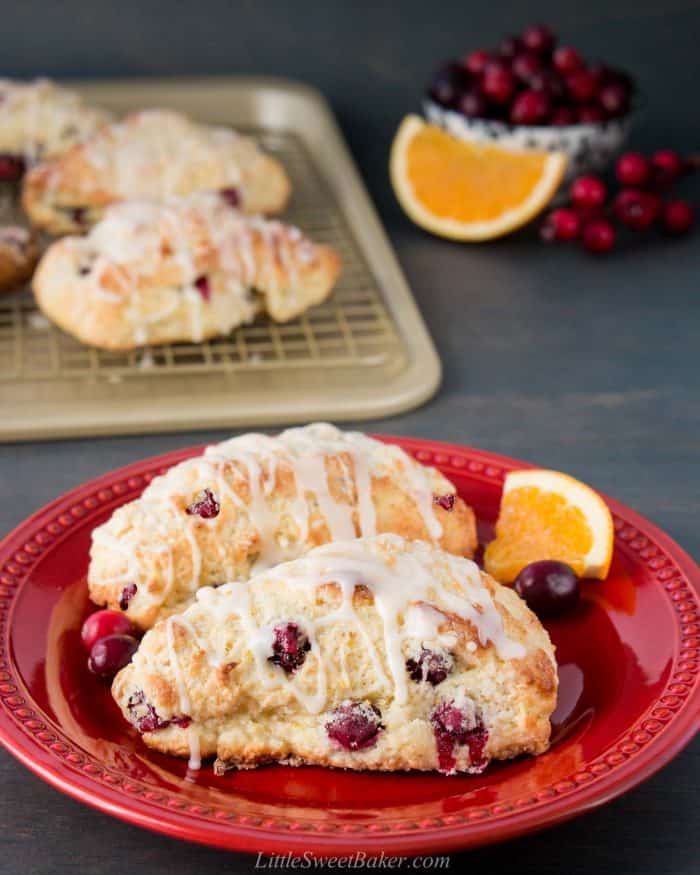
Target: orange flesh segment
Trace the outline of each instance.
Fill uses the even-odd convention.
[[[541,153],[505,150],[491,145],[477,145],[463,142],[434,127],[427,126],[411,140],[407,150],[407,175],[417,198],[433,215],[467,223],[499,219],[504,212],[525,202],[542,177],[547,156]]]
[[[512,582],[522,568],[531,562],[546,559],[554,559],[568,563],[580,576],[585,570],[584,560],[593,544],[593,534],[583,512],[577,507],[568,504],[562,496],[554,493],[546,493],[535,487],[523,487],[512,490],[504,495],[496,528],[496,539],[487,546],[485,553],[486,570],[502,582]]]

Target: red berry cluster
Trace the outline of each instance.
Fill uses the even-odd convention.
[[[436,72],[428,90],[429,96],[440,105],[457,111],[470,118],[487,118],[525,125],[569,125],[579,123],[594,123],[625,115],[629,110],[634,90],[633,80],[624,72],[598,64],[586,64],[578,50],[570,46],[556,46],[556,38],[548,27],[541,25],[529,26],[520,36],[505,38],[496,50],[476,49],[460,60],[447,63]]]
[[[650,159],[637,152],[627,152],[618,159],[615,170],[619,191],[611,197],[608,187],[598,176],[582,176],[573,182],[569,191],[570,205],[553,210],[546,218],[540,230],[541,236],[547,242],[580,239],[587,250],[596,253],[608,252],[615,244],[617,234],[616,225],[636,231],[645,231],[658,224],[669,234],[680,235],[689,231],[695,221],[693,207],[684,200],[674,199],[663,200],[662,192],[693,168],[692,163],[681,158],[675,151],[665,149],[655,152]]]

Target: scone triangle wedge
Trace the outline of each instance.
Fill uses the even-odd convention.
[[[217,772],[274,762],[384,771],[410,770],[479,773],[493,760],[544,752],[550,743],[550,716],[556,703],[557,679],[553,648],[545,629],[513,590],[496,583],[471,562],[418,541],[409,541],[396,535],[381,535],[317,547],[300,559],[274,567],[248,581],[201,589],[193,606],[160,622],[145,636],[132,662],[117,675],[111,689],[124,717],[140,732],[146,745],[164,753],[188,758],[193,769],[211,757]]]
[[[396,446],[383,443],[359,432],[342,431],[324,422],[286,430],[275,437],[250,432],[207,448],[203,454],[176,465],[146,488],[141,497],[117,509],[109,520],[93,532],[88,581],[92,601],[124,612],[141,630],[191,605],[199,588],[247,578],[278,563],[298,557],[315,546],[331,541],[388,532],[428,541],[460,556],[472,556],[477,543],[474,513],[456,493],[455,487],[438,470],[422,465]]]

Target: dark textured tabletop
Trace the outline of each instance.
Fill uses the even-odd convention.
[[[324,2],[179,2],[122,0],[118,3],[25,1],[4,5],[0,38],[2,75],[108,76],[246,72],[290,76],[316,85],[330,98],[436,342],[444,367],[444,382],[437,397],[418,411],[365,425],[374,430],[467,443],[570,472],[628,504],[669,532],[694,558],[700,556],[700,394],[700,231],[683,241],[645,240],[602,261],[570,248],[546,248],[530,230],[498,243],[471,247],[432,239],[411,226],[396,207],[385,170],[393,128],[405,113],[417,109],[422,84],[434,62],[495,39],[534,18],[546,20],[586,52],[637,72],[644,98],[633,142],[641,149],[665,146],[700,151],[696,93],[700,76],[700,4],[686,0],[590,0],[585,4],[536,0],[526,3]],[[554,830],[453,858],[453,866],[483,871],[679,875],[700,869],[700,744],[697,740],[671,764],[625,797]],[[0,751],[0,871],[4,873],[185,873],[253,871],[255,859],[177,842],[128,826],[59,794]],[[47,501],[87,479],[144,456],[222,437],[197,430],[197,409],[192,405],[192,433],[6,446],[0,448],[0,532],[6,532]],[[700,202],[697,180],[686,189]]]

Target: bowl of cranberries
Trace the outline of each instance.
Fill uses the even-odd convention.
[[[428,120],[443,127],[454,135],[474,141],[495,142],[506,147],[565,152],[568,156],[567,179],[603,168],[622,146],[628,134],[635,95],[634,79],[623,71],[599,63],[588,63],[575,47],[559,43],[551,30],[543,25],[531,25],[519,36],[506,37],[496,49],[476,49],[459,60],[449,62],[438,69],[429,85],[424,110]]]

